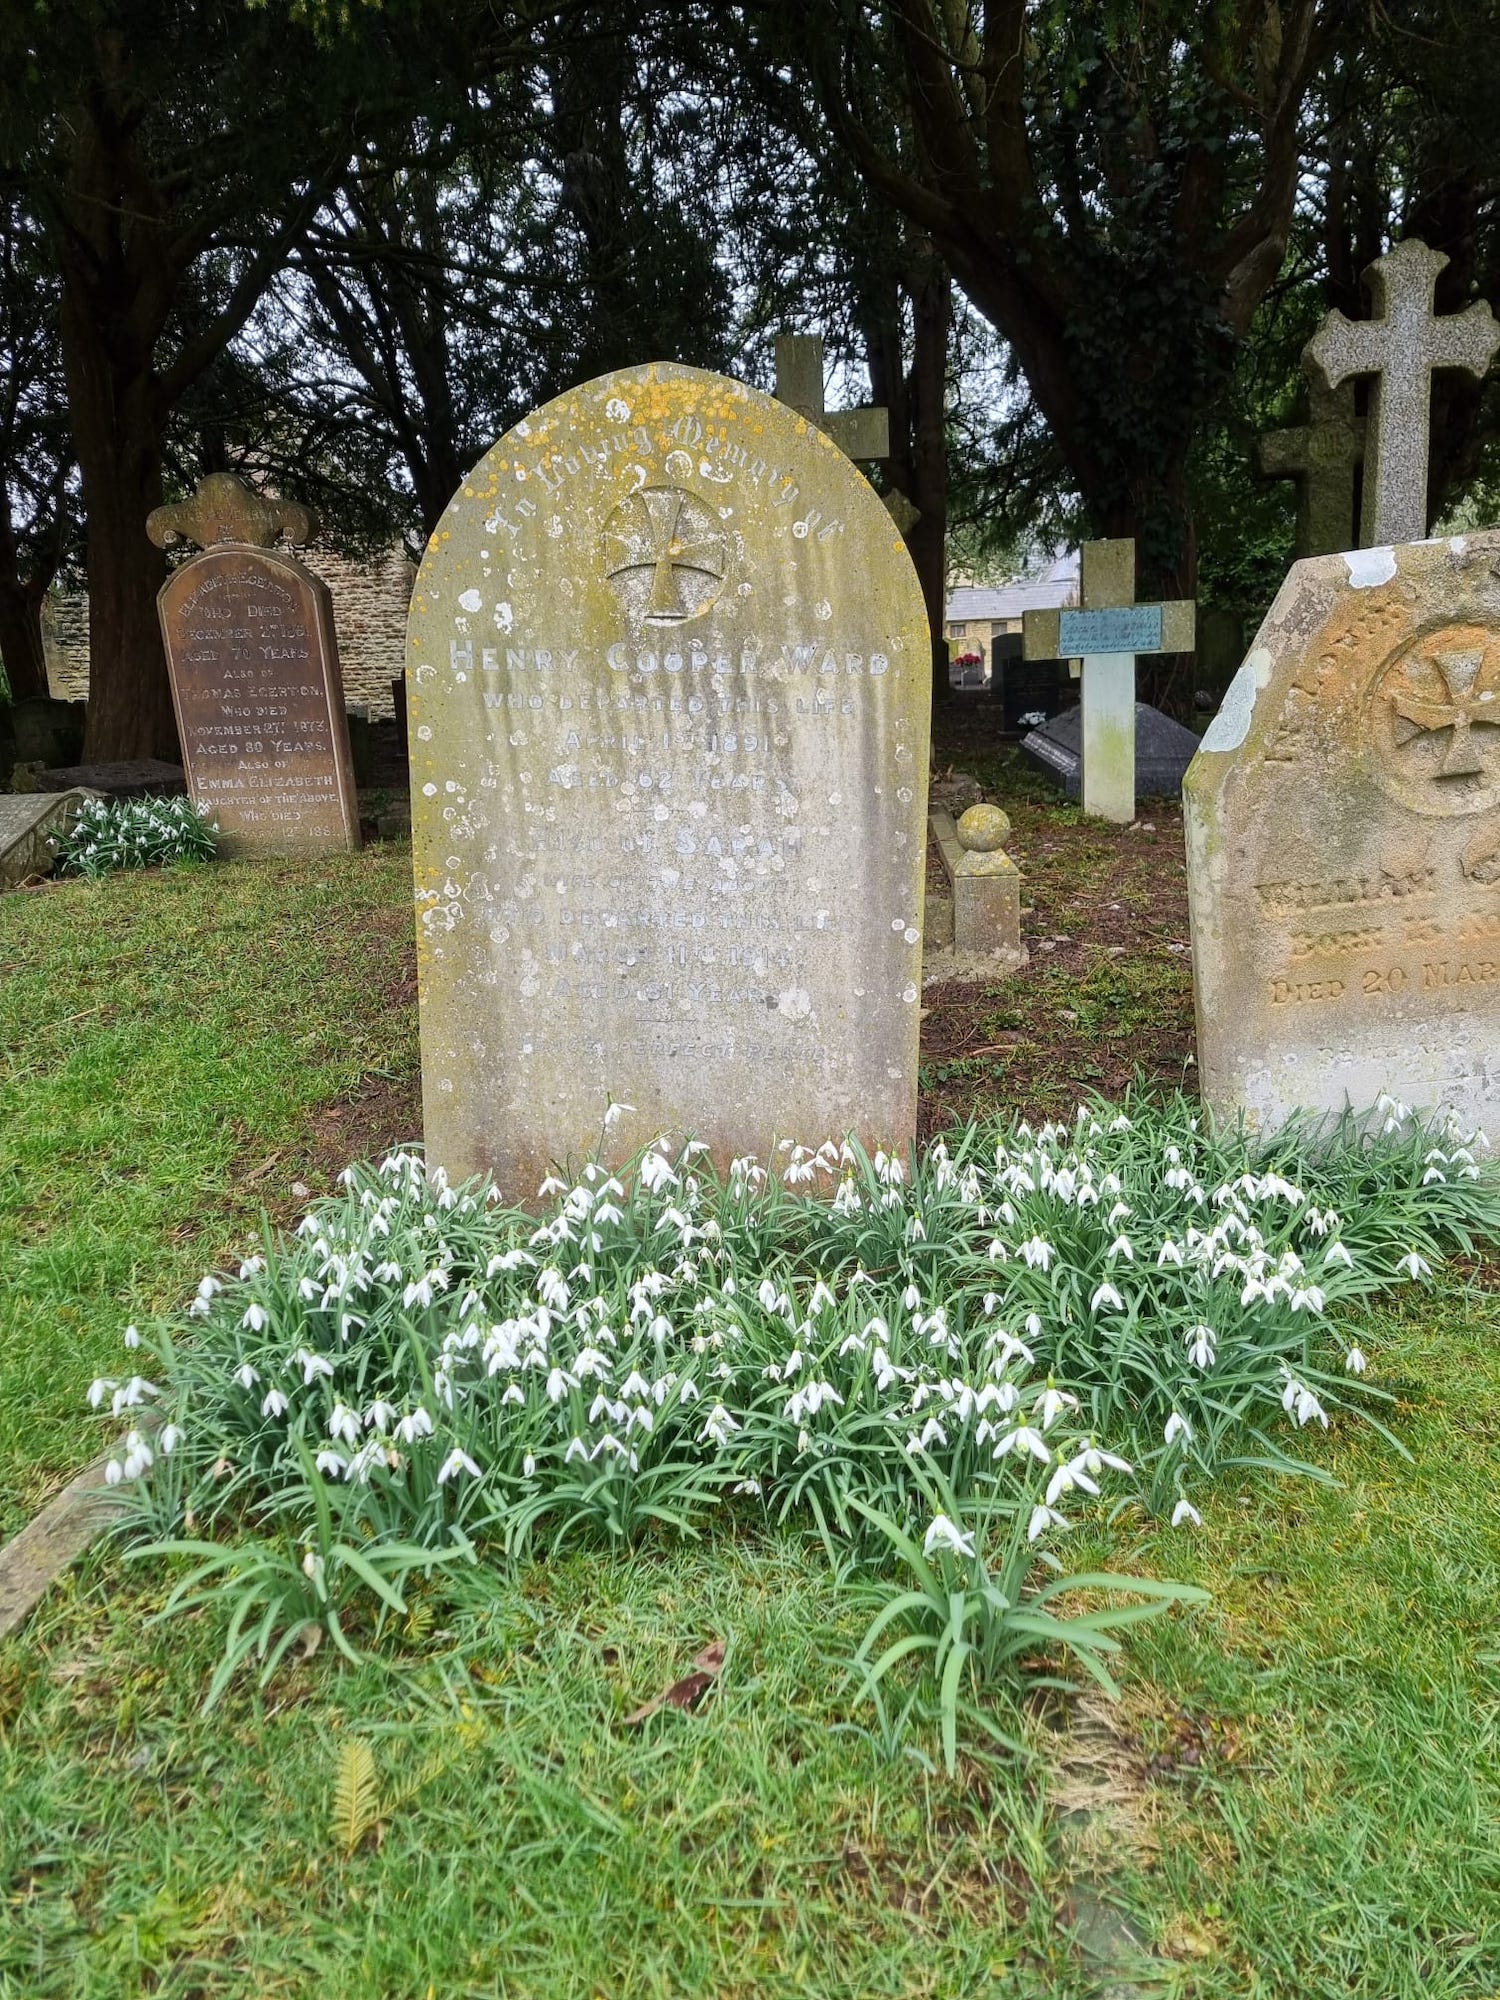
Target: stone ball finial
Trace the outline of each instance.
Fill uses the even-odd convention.
[[[226,542],[268,548],[282,537],[299,548],[311,540],[316,531],[316,518],[303,504],[264,496],[230,473],[215,473],[203,478],[191,500],[155,508],[146,519],[147,537],[159,548],[170,548],[180,541],[193,542],[204,548]]]
[[[969,852],[990,853],[1002,850],[1011,832],[1011,823],[1007,814],[996,805],[981,803],[969,807],[956,822],[958,842]]]

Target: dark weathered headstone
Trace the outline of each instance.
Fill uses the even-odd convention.
[[[199,807],[215,815],[225,854],[284,854],[353,849],[359,845],[359,825],[348,730],[329,590],[295,558],[260,545],[281,531],[305,538],[313,526],[307,509],[257,496],[226,474],[204,481],[193,501],[153,512],[147,530],[162,547],[180,538],[211,539],[213,545],[175,571],[160,591],[159,606],[189,793]]]
[[[1200,744],[1194,733],[1150,705],[1137,702],[1135,709],[1136,753],[1136,794],[1140,797],[1177,796],[1188,767]],[[1080,799],[1082,783],[1082,709],[1074,706],[1034,729],[1022,740],[1021,751],[1034,766],[1059,783],[1070,799]]]

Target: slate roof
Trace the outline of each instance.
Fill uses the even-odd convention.
[[[946,599],[945,622],[983,623],[1018,619],[1028,610],[1047,609],[1076,604],[1078,593],[1077,573],[1057,575],[1051,573],[1066,567],[1060,560],[1041,577],[995,587],[977,586],[960,586],[951,591]]]

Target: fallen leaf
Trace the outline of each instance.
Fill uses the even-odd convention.
[[[716,1640],[697,1655],[692,1664],[694,1670],[672,1684],[660,1694],[623,1719],[625,1727],[638,1726],[668,1704],[687,1714],[695,1707],[722,1667],[726,1652],[725,1642]]]

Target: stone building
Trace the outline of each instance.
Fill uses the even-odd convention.
[[[346,703],[353,709],[365,708],[373,721],[393,716],[392,682],[403,673],[407,608],[417,570],[401,546],[396,545],[367,563],[352,561],[325,549],[299,551],[300,559],[327,582],[332,596]],[[43,635],[50,690],[55,699],[85,699],[89,690],[88,601],[85,593],[50,596],[43,612]]]

